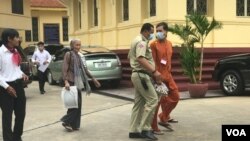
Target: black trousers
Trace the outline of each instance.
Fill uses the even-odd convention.
[[[25,116],[26,110],[26,101],[25,92],[23,86],[23,81],[20,79],[9,83],[7,83],[15,89],[17,94],[17,98],[10,96],[4,88],[0,87],[0,105],[2,112],[2,122],[3,140],[6,141],[20,141],[23,133],[23,129]],[[14,128],[12,132],[12,116],[14,110],[15,119]]]
[[[61,121],[70,125],[72,125],[70,126],[74,129],[78,129],[80,128],[81,118],[82,101],[81,91],[82,90],[78,90],[78,108],[72,108],[67,110],[67,114],[62,117],[61,120]]]
[[[40,92],[43,92],[44,90],[44,88],[47,77],[46,75],[48,74],[46,72],[48,71],[43,72],[39,70],[38,69],[38,74],[39,88]]]

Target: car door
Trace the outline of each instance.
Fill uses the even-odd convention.
[[[64,56],[67,51],[68,50],[60,50],[58,53],[57,52],[53,58],[53,60],[50,65],[49,68],[52,75],[52,77],[55,81],[59,82],[62,77],[62,67]]]
[[[38,73],[37,69],[37,65],[32,62],[32,57],[34,53],[37,49],[35,45],[33,46],[34,45],[30,46],[29,46],[24,49],[24,51],[26,55],[27,59],[31,65],[31,69],[33,77],[37,78],[37,71]]]
[[[56,55],[52,57],[52,60],[49,66],[49,70],[52,76],[53,80],[57,81],[59,80],[61,75],[60,75],[62,71],[63,55],[63,50],[60,50]]]
[[[242,72],[243,74],[242,73],[244,80],[245,78],[245,86],[249,88],[250,86],[250,76],[249,78],[250,74],[250,55],[249,53],[246,57],[245,62],[246,60],[245,64],[246,62],[246,69]]]

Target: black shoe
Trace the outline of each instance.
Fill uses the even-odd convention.
[[[65,129],[69,132],[73,131],[73,129],[70,125],[63,122],[62,125]]]
[[[45,94],[46,91],[40,91],[40,94]]]
[[[13,140],[16,141],[22,141],[22,139],[20,138],[15,138],[15,136]]]
[[[140,132],[130,132],[129,134],[129,138],[144,138],[141,134]]]
[[[154,136],[153,132],[152,131],[144,130],[141,132],[141,135],[145,138],[152,140],[158,140],[158,138]]]
[[[73,128],[73,131],[79,131],[81,129],[77,128]]]

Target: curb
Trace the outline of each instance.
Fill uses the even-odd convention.
[[[96,94],[102,95],[106,96],[119,99],[133,102],[135,100],[132,98],[126,97],[114,94],[100,91],[92,91]]]

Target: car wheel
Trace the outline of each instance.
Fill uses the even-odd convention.
[[[244,89],[244,85],[243,80],[238,72],[231,70],[230,71],[226,71],[222,76],[220,82],[220,86],[224,93],[229,96],[234,96],[243,94]]]
[[[51,72],[49,70],[47,73],[47,79],[49,84],[51,85],[55,84],[55,80],[54,80]]]

